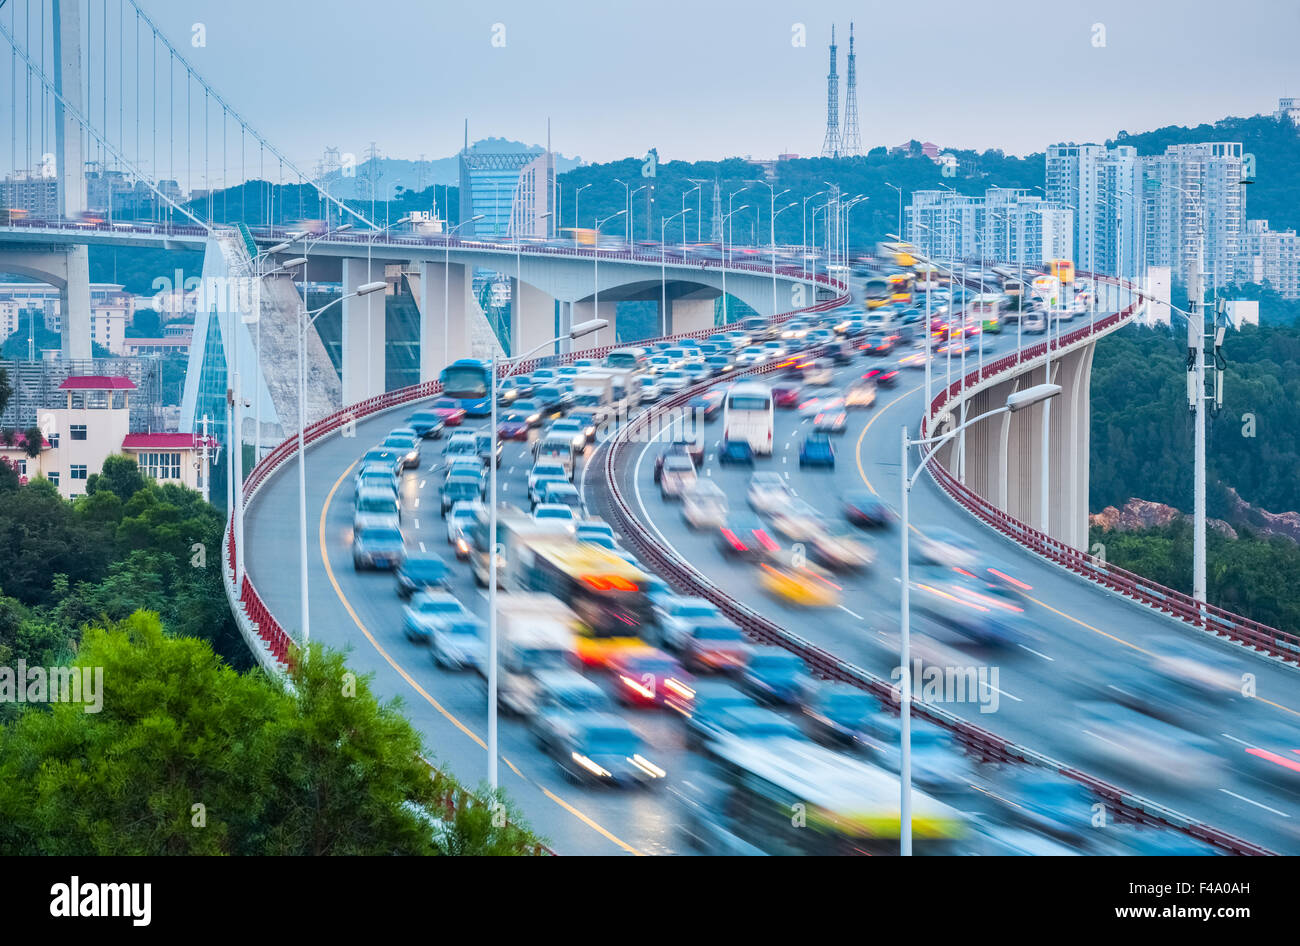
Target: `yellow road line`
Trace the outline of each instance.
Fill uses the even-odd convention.
[[[486,751],[487,745],[481,738],[438,702],[381,646],[353,608],[338,582],[329,559],[326,542],[326,522],[330,506],[339,487],[356,465],[355,460],[343,472],[330,489],[323,505],[318,524],[318,537],[321,556],[328,579],[336,594],[356,626],[379,654],[417,693],[458,729]],[[641,855],[640,851],[617,837],[580,811],[525,775],[507,757],[501,756],[502,761],[522,780],[537,787],[550,799],[591,828],[630,853]]]
[[[1158,655],[1122,638],[1107,632],[1050,605],[1041,600],[1030,595],[1024,595],[1027,599],[1074,623],[1114,642],[1130,648],[1154,660]],[[901,400],[921,389],[920,385],[897,396],[876,413],[864,427],[856,445],[856,459],[860,476],[869,490],[875,495],[879,495],[867,476],[862,463],[862,445],[868,430],[882,415]],[[1300,712],[1257,695],[1252,698],[1294,716],[1300,717]],[[910,529],[918,535],[922,534],[914,525]]]

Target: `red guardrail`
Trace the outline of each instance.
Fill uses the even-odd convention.
[[[776,624],[726,593],[653,537],[639,521],[620,490],[617,474],[620,454],[632,440],[633,435],[660,413],[683,405],[698,392],[725,380],[713,379],[690,388],[634,418],[618,437],[606,443],[604,471],[607,498],[606,518],[618,524],[625,539],[634,546],[639,559],[650,564],[681,593],[708,599],[755,642],[780,646],[798,655],[815,675],[823,679],[849,683],[872,693],[887,708],[895,709],[892,684],[833,655]],[[953,732],[957,739],[983,761],[1039,764],[1087,786],[1126,821],[1175,829],[1232,854],[1268,855],[1274,852],[1205,824],[1195,822],[1101,780],[1015,744],[935,706],[913,702],[913,712]],[[777,362],[728,375],[727,384],[737,377],[759,376],[777,369]]]
[[[1086,579],[1179,620],[1291,664],[1300,665],[1300,635],[1274,628],[1211,604],[1203,604],[1187,594],[1159,584],[1133,572],[1111,565],[1056,539],[1011,516],[958,481],[937,462],[928,468],[940,487],[976,517],[1029,550]],[[1042,356],[1047,349],[1044,342],[968,373],[933,398],[929,418],[935,417],[949,401],[964,389]],[[1139,304],[1133,303],[1127,308],[1051,341],[1053,352],[1099,333],[1134,316]],[[1108,277],[1092,277],[1114,286],[1120,282]],[[928,423],[923,421],[922,436],[926,436]]]

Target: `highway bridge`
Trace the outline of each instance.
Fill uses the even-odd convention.
[[[959,729],[971,753],[994,764],[1029,761],[1067,772],[1090,784],[1112,817],[1174,826],[1232,851],[1291,850],[1292,770],[1260,764],[1260,752],[1284,751],[1296,720],[1293,668],[1285,662],[1189,625],[1177,616],[1083,577],[1042,555],[1044,543],[1071,548],[1046,536],[1014,541],[962,509],[979,501],[941,469],[937,483],[926,478],[913,495],[913,522],[920,535],[936,525],[962,534],[1025,586],[1025,607],[1035,637],[998,656],[1000,701],[996,715],[981,714],[976,704],[920,706],[917,711]],[[589,454],[578,476],[589,507],[603,512],[628,547],[676,587],[714,598],[755,637],[793,647],[821,674],[878,688],[896,664],[899,545],[891,534],[874,543],[878,560],[865,578],[845,581],[839,605],[810,612],[765,595],[752,571],[725,559],[713,537],[686,528],[676,504],[665,504],[652,481],[652,461],[663,444],[639,441],[634,432],[625,440],[604,443]],[[485,695],[477,678],[436,669],[423,646],[410,643],[401,634],[401,609],[389,578],[350,569],[350,472],[363,450],[400,422],[418,401],[437,392],[434,384],[354,405],[355,437],[339,437],[327,421],[308,453],[308,503],[312,532],[313,636],[330,646],[351,647],[353,666],[374,674],[378,693],[402,697],[406,711],[451,770],[470,783],[485,769]],[[1197,733],[1217,763],[1204,773],[1103,756],[1071,709],[1097,679],[1152,667],[1170,654],[1255,678],[1257,696],[1206,703]],[[682,853],[669,794],[631,796],[574,788],[530,742],[526,727],[507,721],[502,727],[503,785],[559,853]],[[845,492],[865,489],[892,503],[899,493],[898,432],[926,414],[920,372],[901,367],[897,388],[884,388],[872,409],[851,412],[834,471],[800,470],[796,451],[812,416],[799,410],[778,413],[775,455],[758,466],[781,471],[798,497],[833,519]],[[275,577],[295,556],[294,483],[290,477],[268,474],[292,455],[292,445],[272,455],[250,478],[244,607],[283,657],[297,621],[296,591]],[[419,469],[404,478],[403,502],[409,547],[443,552],[457,574],[456,592],[471,610],[483,615],[487,601],[447,546],[443,519],[434,514],[440,464],[428,449]],[[689,781],[699,763],[682,745],[680,728],[659,716],[642,714],[635,722],[673,780]],[[748,471],[718,466],[718,421],[713,423],[702,473],[722,487],[733,508],[744,508]],[[985,369],[1032,371],[1035,345],[1020,350],[1010,332],[985,338]],[[509,444],[502,468],[502,500],[522,501],[530,459],[522,445]],[[839,368],[823,396],[829,397],[864,370],[863,360]],[[1115,319],[1090,322],[1099,338],[1133,316],[1127,303]],[[694,388],[653,408],[666,411],[696,392]],[[938,416],[948,395],[940,391],[930,413]],[[901,351],[869,366],[896,364]],[[969,362],[971,388],[981,369]]]

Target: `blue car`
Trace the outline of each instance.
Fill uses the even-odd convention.
[[[818,466],[834,468],[835,464],[835,453],[829,437],[824,434],[811,434],[806,436],[800,449],[799,463],[801,469],[811,466]]]
[[[800,707],[809,699],[815,685],[802,659],[781,647],[772,646],[756,648],[742,672],[739,681],[741,689],[753,695],[760,703]]]
[[[736,464],[754,466],[754,456],[752,448],[748,441],[727,440],[723,442],[718,455],[719,464]]]

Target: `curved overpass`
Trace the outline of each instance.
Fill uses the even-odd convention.
[[[1233,850],[1300,849],[1289,822],[1297,786],[1293,770],[1282,763],[1261,778],[1260,754],[1274,747],[1260,739],[1260,731],[1274,733],[1279,756],[1300,744],[1286,741],[1298,718],[1293,669],[1276,661],[1254,660],[1227,640],[1286,641],[1295,639],[1227,614],[1212,623],[1222,637],[1178,625],[1189,613],[1176,594],[1091,560],[1070,545],[1037,532],[972,492],[936,463],[935,482],[921,480],[912,496],[914,528],[921,533],[937,525],[958,532],[1012,566],[1014,576],[1033,587],[1026,593],[1028,615],[1037,627],[1037,640],[997,655],[1001,694],[996,715],[984,715],[974,704],[918,705],[918,711],[957,730],[973,753],[988,760],[1026,759],[1072,773],[1124,817],[1172,824]],[[820,675],[853,681],[888,698],[890,672],[896,664],[899,556],[897,533],[876,542],[877,562],[867,577],[845,582],[841,606],[809,612],[774,600],[764,593],[754,574],[739,569],[719,551],[713,539],[687,529],[676,508],[661,501],[647,457],[657,452],[653,443],[627,443],[607,449],[603,466],[609,485],[609,518],[643,534],[637,548],[684,589],[713,598],[753,635],[798,650]],[[1150,670],[1165,649],[1175,649],[1194,660],[1254,675],[1257,697],[1201,706],[1197,729],[1220,761],[1210,778],[1197,785],[1189,772],[1156,773],[1120,763],[1099,763],[1071,703],[1082,696],[1083,674]],[[800,472],[795,454],[807,418],[789,412],[778,416],[772,468],[784,473],[797,495],[831,518],[839,518],[839,495],[863,488],[893,503],[901,490],[898,460],[899,428],[926,414],[920,371],[882,394],[869,412],[854,413],[834,472]],[[964,379],[971,395],[1012,373],[1042,362],[1043,343],[1019,351],[1010,337],[991,344],[990,359]],[[724,490],[733,508],[744,508],[748,472],[718,466],[710,452],[704,470]],[[1062,337],[1061,348],[1090,342],[1131,319],[1131,308]],[[928,416],[939,417],[961,394],[959,381],[933,399]],[[839,386],[862,370],[859,363],[839,371]],[[952,496],[974,515],[953,515]],[[954,651],[932,648],[937,662]]]
[[[361,452],[404,418],[416,401],[436,395],[440,385],[431,382],[361,402],[307,427],[309,562],[313,637],[326,645],[350,651],[349,666],[373,676],[372,688],[382,699],[401,697],[404,712],[434,752],[434,764],[448,767],[466,786],[479,783],[486,771],[486,709],[483,688],[476,678],[434,668],[426,648],[406,641],[401,632],[402,610],[388,575],[354,573],[350,553],[350,472]],[[563,779],[520,724],[504,718],[500,727],[501,783],[532,826],[561,854],[681,853],[670,801],[666,794],[626,795],[574,787]],[[299,618],[297,571],[297,485],[291,469],[296,459],[296,440],[288,440],[267,455],[246,480],[246,576],[235,589],[232,531],[227,530],[226,587],[242,631],[264,666],[276,673],[291,654]],[[419,470],[407,472],[401,489],[407,545],[443,553],[454,564],[437,507],[440,477],[434,449],[426,450]],[[689,778],[697,761],[682,748],[680,728],[662,715],[638,714],[634,722],[661,764],[676,777]],[[524,445],[508,444],[500,473],[504,498],[524,491],[529,460]],[[470,609],[484,615],[486,602],[462,566],[455,569],[454,591]],[[602,357],[611,345],[575,354]],[[719,330],[712,327],[687,334],[696,338]],[[842,303],[847,297],[839,295],[822,306]]]

